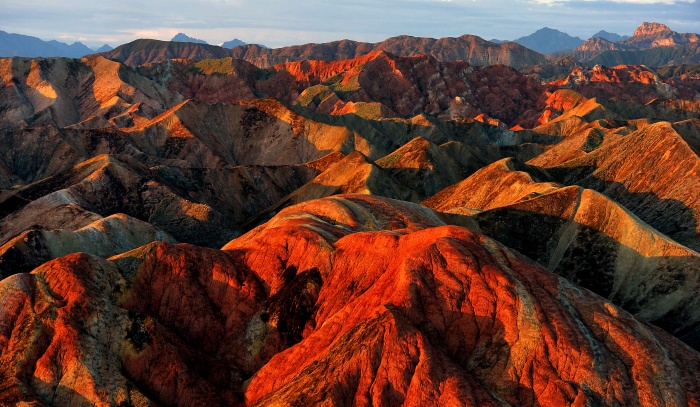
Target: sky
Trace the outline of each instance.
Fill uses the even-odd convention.
[[[529,34],[543,27],[554,28],[585,40],[600,29],[628,36],[643,21],[664,23],[676,31],[700,33],[700,0],[425,0],[183,0],[122,0],[118,1],[4,0],[0,12],[0,30],[70,43],[79,41],[94,48],[106,43],[115,46],[140,38],[168,40],[180,32],[216,45],[237,37],[247,43],[259,43],[272,47],[347,39],[371,42],[377,42],[396,35],[408,35],[438,38],[474,34],[486,39],[512,40]]]

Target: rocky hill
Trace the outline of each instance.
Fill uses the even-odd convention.
[[[163,41],[148,39],[140,39],[121,45],[108,52],[100,54],[106,58],[118,61],[128,65],[135,66],[147,63],[164,61],[172,59],[189,59],[200,60],[216,58],[222,58],[231,56],[230,50],[217,46],[191,42],[185,42]]]
[[[617,64],[643,64],[648,66],[657,67],[667,65],[674,65],[699,63],[697,48],[700,40],[700,35],[693,33],[677,33],[664,24],[643,22],[635,31],[631,37],[614,41],[607,39],[595,37],[591,38],[574,50],[572,56],[582,61],[588,61],[592,64],[604,64],[609,66]]]
[[[440,61],[452,61],[461,60],[473,65],[485,65],[502,64],[516,68],[519,68],[544,62],[544,56],[517,44],[509,42],[501,44],[495,44],[472,35],[466,35],[456,38],[451,37],[437,39],[406,36],[393,37],[378,43],[369,43],[346,40],[317,44],[309,44],[271,49],[255,44],[237,46],[232,49],[210,46],[166,42],[154,40],[138,40],[123,45],[103,54],[106,58],[116,60],[132,66],[164,61],[171,59],[201,59],[230,57],[247,61],[261,68],[269,68],[275,65],[302,60],[319,60],[328,61],[352,59],[378,51],[386,51],[399,56],[431,55]]]
[[[585,405],[699,406],[700,285],[700,83],[696,65],[654,69],[638,65],[592,66],[564,58],[526,74],[504,65],[475,66],[451,59],[457,43],[480,44],[474,37],[430,40],[399,36],[379,51],[357,43],[321,44],[292,52],[328,52],[329,60],[290,60],[264,69],[225,53],[214,59],[199,58],[224,49],[191,43],[147,43],[128,60],[165,59],[132,67],[99,55],[75,59],[0,59],[0,405],[72,406],[243,405]],[[193,59],[169,58],[182,50]],[[548,71],[560,76],[555,80],[541,79]],[[396,55],[412,48],[416,55]]]
[[[296,206],[283,211],[265,225],[227,244],[222,251],[157,242],[106,260],[81,253],[48,262],[29,274],[18,274],[0,284],[5,301],[2,310],[3,404],[51,401],[58,404],[102,403],[109,404],[130,403],[244,405],[343,403],[370,405],[461,403],[469,405],[532,404],[589,404],[692,405],[700,393],[694,374],[700,363],[699,355],[659,329],[640,323],[625,311],[551,273],[495,241],[469,230],[445,225],[428,210],[408,203],[349,194]],[[21,350],[23,364],[6,360]],[[95,338],[115,338],[108,342],[97,342]]]
[[[631,37],[602,32],[585,41],[556,30],[544,28],[528,36],[513,41],[487,41],[475,35],[463,35],[459,37],[431,38],[402,35],[374,43],[343,40],[324,43],[312,43],[271,49],[261,45],[230,41],[218,47],[182,34],[169,41],[140,39],[100,54],[106,58],[118,61],[130,66],[137,66],[174,60],[189,60],[200,61],[208,59],[230,58],[246,61],[262,69],[270,69],[277,65],[307,60],[330,61],[340,61],[358,58],[381,51],[403,57],[430,55],[440,62],[463,61],[473,66],[504,65],[527,72],[542,70],[552,70],[552,64],[561,64],[561,60],[569,58],[588,66],[599,64],[610,66],[618,64],[634,64],[654,67],[699,63],[697,48],[700,35],[692,33],[677,33],[661,23],[642,23]],[[557,73],[551,73],[544,78],[551,78],[562,73],[555,69]],[[572,68],[573,64],[567,64],[567,68]]]

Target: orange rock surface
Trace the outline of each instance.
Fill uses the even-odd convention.
[[[664,332],[640,322],[621,309],[547,271],[491,239],[459,227],[445,226],[432,211],[413,204],[359,195],[344,195],[305,203],[285,209],[268,222],[224,246],[223,251],[157,242],[107,260],[78,253],[46,263],[29,274],[19,274],[0,282],[0,400],[1,404],[74,405],[311,405],[327,403],[347,405],[576,405],[698,405],[700,386],[695,375],[700,366],[700,356]]]

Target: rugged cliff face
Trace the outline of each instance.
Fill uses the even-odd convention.
[[[502,65],[480,67],[437,57],[461,39],[427,41],[403,36],[396,46],[432,51],[433,55],[398,56],[384,50],[341,61],[288,61],[265,70],[229,57],[197,61],[180,59],[131,67],[97,56],[74,60],[0,60],[0,309],[0,405],[398,405],[697,405],[700,331],[697,295],[700,266],[700,111],[697,69],[690,66],[655,69],[634,65],[588,67],[565,58],[532,73],[565,72],[558,80],[545,82]],[[354,53],[360,44],[339,44],[328,53]]]
[[[29,274],[18,274],[0,283],[3,298],[1,334],[3,403],[100,404],[246,405],[339,403],[364,405],[461,403],[468,405],[612,404],[693,405],[700,391],[694,378],[700,357],[668,334],[639,322],[624,311],[554,275],[487,237],[458,227],[446,226],[428,209],[396,201],[353,195],[313,201],[284,210],[265,225],[227,244],[222,251],[159,242],[106,260],[80,253],[47,263]],[[112,338],[104,343],[94,338]]]
[[[677,65],[691,63],[698,64],[697,45],[700,40],[700,36],[695,33],[677,33],[664,24],[643,22],[635,31],[631,37],[614,42],[601,38],[591,38],[577,48],[570,55],[581,61],[589,61],[593,63],[604,63],[611,66],[610,60],[616,63],[643,64],[656,67],[667,65]]]

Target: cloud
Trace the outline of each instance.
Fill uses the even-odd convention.
[[[672,5],[676,3],[695,3],[697,0],[582,0],[584,1],[600,3],[622,3],[643,5],[656,4],[661,4]],[[566,3],[573,2],[576,0],[532,0],[533,3],[551,5],[561,3]]]

